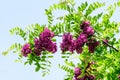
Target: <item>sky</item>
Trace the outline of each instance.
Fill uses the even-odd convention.
[[[8,48],[11,44],[15,42],[19,42],[24,43],[24,42],[21,38],[14,35],[15,36],[11,36],[9,33],[9,30],[14,27],[18,26],[22,28],[23,28],[29,25],[37,23],[42,24],[47,24],[47,16],[45,16],[45,9],[49,8],[49,6],[55,3],[58,3],[58,0],[0,0],[0,36],[0,53]],[[51,60],[52,64],[51,71],[50,75],[47,76],[43,78],[41,75],[41,72],[35,72],[34,69],[36,67],[32,66],[28,66],[30,65],[24,66],[24,64],[22,63],[15,63],[15,61],[13,60],[17,59],[17,54],[15,54],[11,53],[6,56],[2,56],[4,55],[0,54],[0,80],[63,80],[65,76],[66,73],[60,69],[59,69],[57,64],[60,63],[64,64],[63,63],[63,61],[60,57],[60,51],[58,51],[55,55],[55,57]],[[106,2],[107,5],[112,3],[118,0],[75,0],[78,6],[79,4],[80,6],[81,2],[88,1],[88,3],[90,3],[94,1],[102,1]],[[120,21],[120,15],[119,17],[120,11],[120,9],[118,9],[115,13],[112,19],[113,20]],[[54,13],[55,16],[57,16],[61,13],[56,13],[58,12]],[[117,35],[118,38],[120,35]],[[56,39],[58,40],[60,39]],[[61,41],[57,41],[59,42]]]

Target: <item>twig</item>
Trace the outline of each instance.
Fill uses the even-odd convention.
[[[105,44],[112,48],[116,51],[118,52],[120,51],[108,43],[103,40],[102,40]]]
[[[53,35],[55,36],[62,37],[64,35]]]
[[[106,42],[103,40],[101,41],[103,42],[108,46],[112,48],[116,51],[119,52],[119,50],[114,47],[110,44]],[[99,33],[95,31],[99,36],[100,34]]]

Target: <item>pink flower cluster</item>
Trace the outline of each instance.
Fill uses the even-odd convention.
[[[94,52],[96,47],[100,44],[100,42],[95,40],[96,39],[90,39],[90,41],[89,39],[87,43],[90,54],[91,53],[93,53]]]
[[[45,51],[46,50],[50,52],[54,53],[58,50],[57,49],[56,43],[52,42],[51,38],[55,37],[54,36],[54,33],[52,32],[47,28],[45,28],[43,32],[40,34],[39,38],[35,38],[34,43],[35,43],[34,46],[35,44],[34,51],[36,55],[40,55],[42,51]]]
[[[41,53],[41,52],[46,50],[50,52],[54,53],[58,50],[57,49],[56,43],[52,42],[52,40],[50,40],[54,37],[54,33],[52,32],[47,28],[45,28],[43,32],[40,34],[39,38],[35,38],[34,41],[34,52],[38,57]],[[30,44],[26,43],[28,44],[26,44],[22,47],[22,51],[21,51],[23,55],[23,56],[28,57],[26,56],[32,52],[32,50],[30,48]]]
[[[94,29],[91,27],[89,22],[88,21],[84,21],[81,25],[80,29],[81,28],[83,30],[82,33],[80,33],[79,37],[75,40],[73,40],[73,38],[71,34],[69,33],[65,33],[62,38],[62,41],[61,46],[60,46],[62,51],[64,52],[65,51],[69,51],[73,53],[73,52],[75,49],[77,53],[82,53],[84,44],[89,42],[88,46],[89,48],[89,52],[92,53],[93,53],[95,49],[99,44],[99,42],[95,41],[90,41],[93,39],[89,40],[87,39],[94,34]]]
[[[75,46],[74,48],[75,44],[73,38],[73,36],[69,33],[65,33],[62,38],[62,43],[60,45],[62,51],[65,52],[63,51],[68,51],[68,50],[72,52],[75,50]]]
[[[32,51],[30,48],[30,44],[26,43],[22,48],[21,53],[22,51],[23,56],[27,57],[29,53],[30,54]]]

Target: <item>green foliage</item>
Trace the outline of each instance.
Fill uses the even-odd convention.
[[[41,70],[42,70],[42,76],[44,76],[48,74],[49,74],[51,65],[51,62],[48,60],[54,56],[50,53],[45,51],[46,52],[41,53],[43,54],[39,56],[37,56],[33,53],[34,54],[29,54],[27,60],[24,64],[25,65],[29,64],[30,65],[35,65],[36,66],[35,71],[37,72]]]
[[[73,74],[73,69],[69,68],[68,66],[62,65],[62,67],[59,63],[59,67],[67,72],[71,74]]]
[[[16,53],[18,52],[21,51],[22,45],[19,43],[15,43],[11,45],[7,50],[2,53],[5,57],[10,51],[14,51],[12,52]]]
[[[85,3],[83,3],[79,6],[78,7],[78,11],[83,11],[87,8],[88,4],[86,1]]]
[[[120,0],[118,0],[117,5],[120,6]]]
[[[94,11],[94,10],[99,8],[105,6],[105,3],[94,2],[94,3],[89,5],[88,9],[86,9],[85,17],[86,17]]]
[[[68,1],[64,0],[65,1],[61,0],[59,1],[61,2],[57,4],[53,4],[53,5],[49,7],[50,8],[45,10],[45,14],[47,15],[49,24],[53,24],[52,23],[54,19],[54,18],[53,14],[52,14],[54,10],[65,10],[71,13],[72,11],[73,13],[74,7],[74,0],[66,0]]]
[[[15,34],[21,36],[25,41],[26,39],[26,35],[25,37],[26,34],[24,30],[23,30],[19,27],[14,27],[16,28],[12,28],[10,31],[10,32],[12,35]]]
[[[33,44],[34,38],[38,38],[40,34],[44,29],[45,25],[40,26],[39,24],[33,24],[31,25],[26,27],[25,29],[28,43],[29,43]]]
[[[65,71],[67,72],[67,74],[64,80],[72,80],[73,76],[72,75],[74,74],[73,69],[68,66],[64,65],[61,66],[59,63],[59,68],[60,68]]]

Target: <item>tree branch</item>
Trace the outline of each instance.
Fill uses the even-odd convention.
[[[112,48],[116,51],[118,52],[120,51],[108,43],[103,40],[101,41],[103,42],[108,46]]]
[[[115,50],[115,51],[119,52],[119,50],[114,47],[110,44],[106,42],[103,40],[101,41],[103,42],[108,46]],[[96,30],[95,32],[99,35],[100,35]]]

